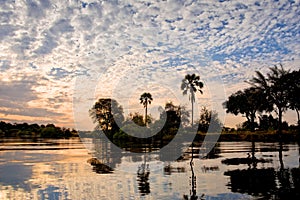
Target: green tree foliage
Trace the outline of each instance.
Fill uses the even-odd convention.
[[[116,100],[108,98],[102,98],[97,101],[89,111],[89,113],[91,117],[96,125],[96,129],[101,129],[107,137],[111,139],[113,138],[113,134],[119,131],[119,127],[116,122],[116,121],[120,122],[120,123],[124,121],[123,110],[123,109],[118,103]]]
[[[53,124],[41,125],[36,124],[20,123],[21,124],[16,123],[14,124],[8,123],[1,121],[0,124],[0,136],[5,137],[18,137],[35,138],[39,137],[44,138],[66,138],[71,137],[78,136],[77,132],[73,129],[71,132],[69,128],[62,128],[58,127]]]
[[[281,133],[282,127],[282,116],[285,111],[289,108],[289,90],[288,84],[286,78],[290,72],[289,71],[284,69],[282,65],[279,67],[275,65],[275,66],[270,68],[271,73],[267,73],[267,76],[264,76],[261,72],[257,71],[256,72],[256,77],[253,77],[253,78],[250,82],[254,87],[266,93],[266,99],[269,103],[275,107],[275,111],[278,115],[278,132]]]
[[[179,106],[175,105],[171,102],[167,102],[165,105],[164,113],[163,111],[160,115],[160,118],[153,123],[153,127],[154,127],[160,130],[158,134],[161,138],[172,137],[176,135],[181,124],[182,125],[184,126],[190,123],[188,119],[189,117],[189,112],[186,111],[184,107]]]
[[[181,110],[180,106],[177,106],[172,103],[173,102],[170,102],[166,103],[165,107],[166,121],[163,127],[164,135],[168,134],[173,135],[175,135],[176,134],[181,122]],[[163,112],[160,116],[161,120],[164,116],[164,113]]]
[[[54,127],[50,126],[46,126],[41,132],[41,137],[50,138],[56,138],[54,137],[59,136],[61,135],[61,131],[57,132],[58,130]]]
[[[130,113],[125,122],[124,123],[124,124],[128,124],[135,123],[137,125],[141,126],[145,126],[145,122],[143,118],[143,115],[139,114],[141,113],[136,112],[134,113]],[[148,115],[147,120],[148,119],[149,119],[148,117],[149,117]],[[149,124],[149,120],[148,121]]]
[[[218,117],[218,113],[215,111],[210,111],[205,107],[203,107],[201,111],[200,116],[199,122],[198,131],[200,131],[204,133],[208,132],[208,131],[210,127],[210,132],[215,132],[220,130],[220,127],[222,127],[222,123],[220,121]]]
[[[139,100],[140,100],[140,103],[143,104],[143,105],[145,109],[145,124],[147,127],[147,108],[149,103],[150,105],[153,100],[152,95],[150,93],[146,93],[146,92],[142,94]]]
[[[146,130],[141,128],[141,127],[145,127],[144,116],[137,112],[133,113],[130,113],[124,122],[123,125],[118,133],[114,134],[113,138],[116,139],[125,139],[125,135],[126,136],[124,132],[125,132],[131,135],[131,133],[136,133],[135,137],[142,137],[148,134]],[[151,116],[149,115],[147,116],[148,124],[151,124],[152,120],[153,120]]]
[[[200,76],[196,76],[195,74],[189,75],[191,74],[187,74],[183,80],[182,79],[181,90],[183,90],[183,95],[187,95],[188,92],[189,94],[189,100],[191,101],[192,107],[192,126],[193,124],[193,119],[194,105],[193,105],[195,101],[195,94],[198,90],[202,95],[203,93],[204,92],[200,89],[204,86],[203,82],[200,81]]]
[[[270,105],[266,100],[267,97],[265,92],[262,90],[252,87],[249,88],[242,90],[244,91],[240,90],[230,96],[229,96],[228,100],[223,103],[223,105],[226,109],[227,114],[228,113],[232,113],[235,115],[241,114],[245,116],[247,119],[247,127],[252,131],[254,131],[255,127],[255,123],[256,113],[257,111],[261,112],[265,110],[269,110],[273,108]]]

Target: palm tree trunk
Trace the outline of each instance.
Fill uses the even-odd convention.
[[[190,164],[192,167],[193,161],[193,144],[194,140],[193,139],[191,146],[191,152],[192,152]],[[194,127],[193,118],[193,100],[192,103],[192,129]]]
[[[146,101],[145,112],[145,126],[147,126],[147,103]]]
[[[300,125],[300,121],[299,116],[300,118],[299,114],[299,110],[296,108],[295,108],[297,115],[297,120],[298,118],[297,124],[298,122],[298,128]]]
[[[193,104],[193,100],[192,103],[192,128],[194,124],[193,121],[193,109],[194,111]]]
[[[282,110],[280,106],[278,109],[278,132],[280,136],[282,132]]]

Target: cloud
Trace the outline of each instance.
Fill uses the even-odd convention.
[[[55,79],[59,79],[64,78],[71,74],[72,74],[72,72],[68,72],[68,71],[62,68],[58,68],[60,67],[54,68],[54,66],[48,74],[48,76],[54,77]]]
[[[0,60],[0,71],[4,72],[5,71],[10,68],[11,61],[9,60]]]
[[[49,9],[51,6],[51,2],[47,0],[42,0],[44,1],[37,2],[33,0],[27,0],[27,5],[26,3],[27,9],[27,13],[28,17],[33,18],[40,18],[45,17],[45,9]]]
[[[2,40],[8,37],[13,36],[15,31],[17,28],[16,26],[12,25],[4,24],[6,25],[0,25],[0,40]]]
[[[27,102],[33,100],[35,100],[37,97],[32,88],[36,82],[36,78],[34,77],[26,77],[22,80],[10,82],[5,82],[1,81],[0,89],[1,93],[1,100],[13,101],[18,102]]]
[[[21,2],[7,1],[2,2],[0,6],[0,22],[1,58],[0,69],[3,79],[9,79],[19,73],[29,77],[38,76],[45,80],[37,80],[37,86],[32,86],[25,82],[25,86],[4,84],[1,88],[17,92],[28,91],[23,97],[7,92],[6,96],[15,97],[26,103],[26,98],[32,98],[31,106],[43,105],[50,106],[49,110],[55,110],[64,106],[70,109],[72,96],[75,92],[82,103],[94,98],[94,91],[98,82],[104,82],[106,91],[102,91],[100,95],[107,95],[114,84],[126,77],[129,81],[138,78],[137,86],[146,78],[152,82],[169,81],[171,85],[177,83],[162,72],[178,73],[178,77],[195,69],[204,80],[219,80],[211,82],[211,88],[217,84],[224,84],[227,94],[237,89],[245,87],[244,81],[252,77],[256,69],[264,71],[269,67],[280,62],[285,63],[292,69],[296,69],[300,59],[300,23],[300,1],[259,1],[253,0],[247,1],[197,1],[191,0],[149,1],[145,2],[132,0],[118,1],[95,1],[91,0],[81,1],[38,1],[30,0]],[[58,92],[66,90],[66,97]],[[60,100],[53,101],[58,95]],[[37,111],[41,116],[42,111]]]
[[[2,109],[0,107],[0,113],[6,115],[15,115],[27,117],[56,117],[63,116],[64,114],[51,111],[47,109],[43,108],[33,108],[25,107],[27,106],[21,107],[16,106],[12,108],[8,108]],[[15,104],[11,104],[9,105],[13,105]]]
[[[18,80],[8,81],[0,81],[0,94],[1,92],[0,101],[0,114],[6,116],[15,115],[13,116],[33,117],[37,118],[41,117],[45,117],[47,118],[64,116],[65,114],[55,110],[55,105],[58,105],[66,101],[66,98],[62,98],[60,95],[48,101],[53,105],[50,107],[41,107],[42,105],[31,106],[31,102],[40,101],[42,100],[40,94],[34,89],[43,83],[41,83],[41,78],[34,76],[29,77],[25,76],[21,76],[16,79]],[[60,107],[56,107],[57,109]]]

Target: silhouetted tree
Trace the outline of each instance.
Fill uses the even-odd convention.
[[[180,123],[184,126],[190,125],[188,124],[190,123],[189,118],[190,114],[189,113],[184,106],[180,106],[174,105],[174,103],[170,101],[165,104],[165,109],[167,116],[167,122],[165,123],[176,124],[175,127],[179,126]],[[162,118],[162,115],[159,117]]]
[[[174,127],[178,128],[180,124],[181,120],[181,110],[180,106],[177,106],[175,105],[171,102],[167,102],[165,106],[165,108],[167,116],[167,120],[165,124],[169,127]]]
[[[287,80],[286,81],[285,83],[288,91],[288,94],[289,108],[296,111],[297,114],[298,126],[300,126],[300,120],[299,116],[300,104],[300,70],[296,71],[293,71],[285,75],[283,79]]]
[[[53,124],[47,124],[47,126],[43,125],[34,124],[22,123],[16,123],[12,124],[1,121],[0,124],[0,135],[2,135],[8,137],[19,137],[34,138],[38,137],[47,138],[65,138],[74,136],[78,136],[76,131],[74,130],[70,131],[69,129],[63,128],[58,127]]]
[[[48,138],[52,138],[57,137],[56,134],[57,136],[56,128],[51,126],[46,126],[48,127],[43,128],[41,132],[41,137]]]
[[[259,117],[259,128],[263,130],[274,129],[276,129],[278,126],[278,119],[274,119],[272,115],[270,114],[268,115],[263,115]]]
[[[198,90],[202,95],[203,93],[204,92],[200,89],[204,86],[203,82],[200,81],[200,76],[196,76],[195,74],[189,75],[191,74],[187,74],[183,80],[182,79],[181,90],[183,90],[183,95],[187,95],[188,91],[189,93],[189,100],[191,101],[192,107],[192,122],[191,120],[192,128],[194,123],[193,120],[194,110],[195,94],[197,91]],[[191,145],[192,150],[191,150],[192,152],[190,164],[191,166],[193,163],[193,141]]]
[[[149,93],[143,93],[140,98],[140,103],[143,104],[143,105],[145,109],[145,124],[147,127],[147,108],[149,103],[150,105],[153,100],[152,95]]]
[[[140,126],[145,126],[145,121],[144,123],[143,115],[139,114],[141,113],[136,112],[134,113],[130,113],[125,122],[124,121],[125,126],[127,124],[133,123],[132,122]]]
[[[124,121],[123,110],[116,100],[108,98],[100,98],[89,111],[89,113],[91,117],[94,121],[94,123],[97,123],[96,129],[100,129],[104,132],[107,137],[111,139],[113,138],[113,134],[119,130],[119,128],[116,122],[117,119],[120,123]]]
[[[251,87],[241,91],[241,90],[231,95],[226,102],[223,103],[223,105],[226,109],[227,114],[228,113],[232,113],[235,115],[241,114],[245,116],[250,127],[250,131],[254,131],[256,114],[257,111],[270,110],[271,108],[270,104],[266,101],[267,96],[266,95],[262,90],[252,87]]]
[[[189,75],[191,74],[187,74],[183,80],[182,79],[181,90],[183,90],[183,95],[187,95],[188,91],[189,93],[189,100],[191,101],[192,107],[192,127],[193,125],[193,115],[195,98],[195,94],[197,91],[198,90],[202,95],[203,93],[204,92],[200,89],[203,88],[203,82],[200,81],[200,76],[196,76],[195,74]]]
[[[285,70],[281,64],[280,63],[280,67],[275,66],[270,68],[271,73],[267,73],[267,74],[266,78],[261,72],[257,71],[256,72],[256,77],[253,77],[253,78],[249,83],[259,90],[266,93],[266,101],[271,103],[270,104],[270,105],[274,105],[276,109],[275,111],[278,115],[278,133],[282,133],[282,116],[283,114],[287,109],[289,105],[289,101],[288,94],[289,93],[285,78],[289,71]]]
[[[200,114],[199,124],[198,131],[205,132],[207,132],[211,124],[212,126],[210,130],[212,132],[218,131],[219,128],[222,127],[222,123],[220,121],[218,117],[218,115],[216,111],[210,111],[205,107],[203,107]]]

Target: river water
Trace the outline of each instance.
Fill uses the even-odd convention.
[[[127,153],[110,154],[109,150],[97,149],[92,139],[84,144],[78,137],[74,139],[44,140],[37,141],[14,139],[0,139],[0,199],[114,199],[235,199],[299,199],[300,193],[299,147],[297,143],[286,144],[257,142],[254,144],[250,142],[219,142],[207,157],[202,159],[194,158],[191,166],[190,159],[190,154],[186,154],[177,161],[161,161],[159,157],[149,156],[145,153],[134,157]],[[112,164],[107,167],[100,165],[92,165],[91,158],[97,154],[100,155]]]

